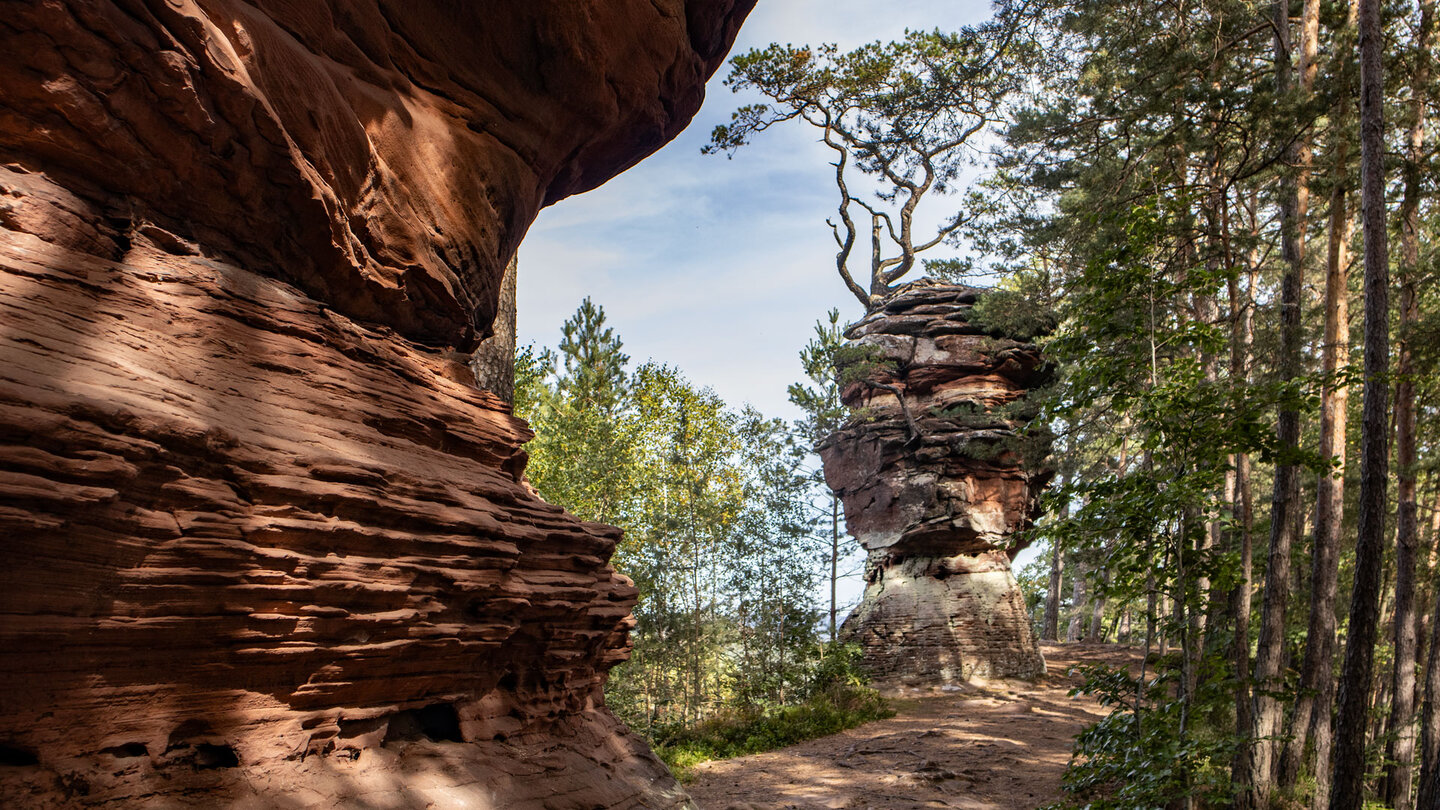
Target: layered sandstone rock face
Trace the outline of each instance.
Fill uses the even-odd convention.
[[[842,374],[849,380],[841,395],[856,416],[820,448],[827,482],[843,501],[848,529],[868,552],[864,599],[844,625],[842,636],[863,645],[865,666],[880,683],[941,684],[982,677],[1028,677],[1042,674],[1045,668],[1009,563],[1025,542],[1015,535],[1035,519],[1038,495],[1051,476],[1035,462],[1047,440],[1017,437],[1025,422],[1025,393],[1046,381],[1047,373],[1036,345],[987,334],[970,320],[970,311],[982,290],[922,281],[903,289],[847,331],[857,351]]]
[[[606,672],[625,657],[635,589],[607,565],[618,531],[579,521],[536,498],[522,481],[528,428],[473,383],[465,355],[489,329],[504,268],[539,207],[598,184],[660,146],[686,125],[751,3],[747,0],[554,0],[506,4],[403,0],[40,0],[10,5],[0,17],[0,584],[0,807],[673,807],[689,803],[662,765],[602,705]]]

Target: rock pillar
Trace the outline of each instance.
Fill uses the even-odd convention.
[[[1033,677],[1045,668],[1010,564],[1025,542],[1020,534],[1036,516],[1038,495],[1051,476],[1033,459],[1043,456],[1049,439],[1019,435],[1027,419],[1024,397],[1049,376],[1036,345],[988,333],[970,319],[981,289],[922,281],[904,288],[848,330],[854,350],[842,363],[843,398],[855,416],[820,448],[827,482],[843,501],[848,528],[868,553],[865,598],[843,626],[841,637],[862,644],[866,669],[881,683],[938,684],[981,677]]]

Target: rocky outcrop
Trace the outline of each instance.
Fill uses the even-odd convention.
[[[901,290],[847,331],[851,344],[842,368],[843,402],[855,412],[851,420],[820,447],[827,481],[843,502],[847,526],[868,554],[865,597],[842,628],[842,637],[862,644],[866,669],[880,682],[931,684],[955,682],[974,676],[1031,677],[1045,670],[1010,563],[1025,541],[1018,533],[1035,519],[1038,495],[1051,476],[1039,463],[1049,445],[1047,436],[1019,435],[1029,416],[1024,409],[1026,394],[1049,376],[1036,345],[990,334],[971,321],[971,311],[982,289],[920,281]]]
[[[625,658],[635,589],[606,564],[619,534],[539,501],[522,480],[529,429],[497,399],[476,389],[467,354],[490,329],[503,270],[539,207],[598,184],[660,146],[687,124],[751,3],[747,0],[551,0],[499,6],[423,0],[73,0],[11,4],[0,18],[0,472],[0,802],[5,807],[678,807],[689,803],[661,763],[602,706],[606,672]]]

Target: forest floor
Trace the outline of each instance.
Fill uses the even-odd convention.
[[[1081,679],[1070,668],[1083,662],[1138,666],[1140,653],[1136,648],[1109,644],[1048,644],[1041,645],[1050,673],[1034,681],[998,680],[968,685],[957,691],[915,690],[887,694],[898,716],[771,752],[697,765],[688,791],[703,810],[910,810],[914,808],[963,808],[967,810],[1032,810],[1061,798],[1061,777],[1068,763],[1074,735],[1106,714],[1095,701],[1067,694]]]

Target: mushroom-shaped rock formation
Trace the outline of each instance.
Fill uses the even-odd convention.
[[[982,289],[922,281],[901,289],[847,331],[851,347],[842,369],[844,403],[856,412],[846,426],[823,442],[821,452],[827,482],[843,502],[847,526],[868,554],[864,599],[844,624],[841,636],[863,646],[863,666],[881,683],[941,684],[981,677],[1028,677],[1043,674],[1045,666],[1029,623],[1024,600],[1009,565],[1025,541],[1018,534],[1036,518],[1038,496],[1051,475],[1034,460],[1048,447],[1048,437],[1020,436],[1026,393],[1047,381],[1048,373],[1036,345],[990,334],[971,321],[971,311]]]
[[[663,765],[603,707],[606,672],[626,658],[635,588],[607,564],[619,531],[579,520],[539,500],[522,480],[529,429],[496,398],[475,389],[465,355],[489,329],[503,272],[538,208],[601,183],[665,143],[686,125],[754,0],[540,0],[505,4],[420,0],[41,0],[8,4],[0,20],[0,548],[0,807],[682,807],[690,803]]]

